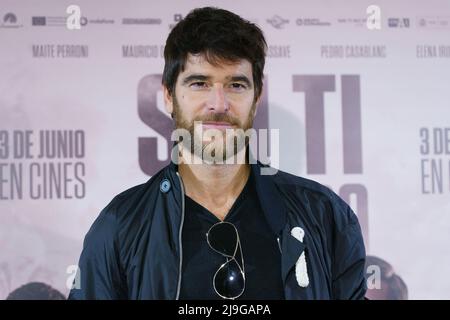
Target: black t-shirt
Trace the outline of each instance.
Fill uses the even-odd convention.
[[[237,299],[284,299],[284,291],[281,278],[281,255],[276,238],[265,219],[257,197],[252,174],[224,220],[233,224],[238,229],[244,260],[246,281],[244,293]],[[226,262],[226,258],[210,248],[207,242],[206,234],[210,227],[220,221],[214,214],[187,196],[185,196],[185,217],[182,236],[183,254],[182,283],[181,281],[180,299],[221,299],[213,289],[213,277],[220,265]],[[238,263],[241,263],[241,259],[237,258]]]

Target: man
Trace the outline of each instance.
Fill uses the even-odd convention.
[[[86,236],[79,264],[78,287],[71,290],[70,299],[363,299],[366,290],[364,276],[365,250],[357,218],[348,205],[329,189],[317,183],[279,171],[272,175],[264,174],[261,163],[251,163],[244,130],[252,127],[262,89],[263,71],[267,46],[261,29],[229,11],[212,8],[195,9],[174,27],[166,41],[163,83],[165,104],[182,138],[176,147],[173,161],[144,184],[130,189],[115,197],[101,213]],[[235,135],[227,135],[231,130]]]

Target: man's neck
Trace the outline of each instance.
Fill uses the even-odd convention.
[[[186,164],[180,163],[178,170],[183,180],[186,195],[206,208],[221,220],[224,220],[229,211],[237,198],[242,191],[248,179],[250,172],[250,164],[227,164],[219,165],[197,164]]]

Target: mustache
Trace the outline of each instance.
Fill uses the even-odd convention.
[[[231,116],[227,113],[212,113],[207,115],[195,118],[193,121],[210,122],[226,122],[232,125],[240,127],[241,125],[240,121],[237,119]]]

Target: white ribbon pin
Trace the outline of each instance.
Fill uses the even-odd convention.
[[[302,252],[302,253],[296,263],[296,267],[295,271],[296,275],[296,279],[300,287],[307,287],[309,284],[309,279],[307,271],[307,267],[306,263],[305,252]],[[301,242],[303,243],[303,239],[305,234],[304,230],[300,227],[294,227],[291,231],[291,235]]]

